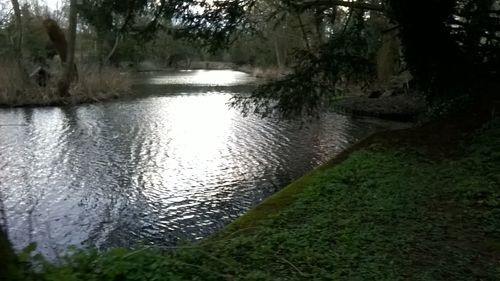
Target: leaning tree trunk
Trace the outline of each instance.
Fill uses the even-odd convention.
[[[77,15],[77,9],[76,5],[77,0],[70,0],[69,26],[68,31],[67,61],[64,67],[64,72],[58,86],[58,91],[61,96],[69,96],[69,89],[72,83],[77,77],[76,67],[75,62],[75,53],[76,37]]]
[[[112,48],[109,53],[105,57],[102,65],[108,65],[111,59],[115,53],[118,48],[121,38],[121,34],[118,33],[116,36],[115,41]]]

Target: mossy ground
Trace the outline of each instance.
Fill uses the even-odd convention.
[[[42,272],[29,278],[44,280],[500,280],[500,149],[500,120],[487,123],[479,131],[466,121],[459,123],[444,122],[406,131],[386,133],[370,138],[332,162],[302,178],[268,200],[213,237],[197,244],[189,244],[172,249],[145,248],[136,250],[113,249],[103,253],[88,250],[77,252],[60,265],[44,264]]]

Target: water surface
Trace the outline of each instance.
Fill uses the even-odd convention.
[[[320,120],[303,126],[298,122],[284,122],[252,116],[244,117],[237,111],[228,108],[226,104],[232,96],[246,93],[255,80],[243,73],[227,71],[195,71],[141,75],[137,79],[139,90],[153,94],[141,98],[82,106],[0,110],[0,150],[0,207],[4,208],[10,237],[17,249],[36,241],[40,251],[50,257],[56,256],[70,245],[106,247],[142,244],[165,245],[175,244],[180,240],[194,240],[206,237],[230,222],[286,184],[334,156],[350,145],[376,131],[403,126],[401,124],[365,119],[355,119],[331,113]]]

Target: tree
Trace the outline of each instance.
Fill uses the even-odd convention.
[[[403,1],[390,0],[388,14],[399,23],[400,37],[404,47],[405,57],[413,74],[421,88],[432,97],[448,99],[458,95],[465,94],[477,96],[486,91],[478,90],[490,81],[498,81],[500,61],[499,57],[500,49],[500,27],[498,14],[500,7],[494,8],[495,0],[471,1],[467,0],[459,1],[449,0],[433,1],[429,0],[416,2],[407,0]]]
[[[142,9],[146,2],[146,1],[126,1],[104,0],[84,0],[78,7],[78,11],[80,12],[83,21],[93,27],[97,36],[97,51],[100,65],[102,65],[107,63],[116,50],[121,39],[122,34],[133,24],[136,13],[136,10]],[[105,42],[110,42],[110,48],[105,49]],[[136,2],[140,2],[139,6]]]
[[[69,96],[69,89],[72,83],[77,77],[77,72],[75,62],[75,49],[76,37],[77,15],[77,0],[70,0],[69,22],[68,33],[67,57],[67,61],[64,67],[64,71],[63,75],[58,83],[58,91],[61,96]]]
[[[118,49],[120,44],[126,36],[136,37],[145,43],[153,38],[160,24],[161,19],[169,20],[172,9],[166,0],[162,0],[155,3],[145,0],[129,0],[125,1],[115,0],[83,0],[77,7],[81,15],[83,22],[89,25],[95,30],[97,38],[97,51],[100,64],[103,65],[108,63]]]
[[[283,118],[302,116],[317,116],[323,109],[328,108],[335,94],[339,93],[339,84],[364,83],[373,79],[375,73],[376,51],[380,42],[371,35],[377,27],[376,23],[370,20],[374,13],[381,13],[372,9],[371,15],[356,7],[347,12],[337,7],[313,6],[298,5],[295,3],[287,7],[292,15],[302,15],[296,19],[305,44],[304,49],[295,51],[295,63],[292,73],[280,80],[271,82],[259,87],[252,95],[243,97],[239,96],[232,99],[232,106],[239,107],[245,112],[254,112],[265,116],[276,114]]]
[[[423,1],[401,0],[368,1],[318,0],[280,0],[276,14],[284,10],[301,14],[307,13],[318,16],[318,23],[322,20],[325,10],[331,14],[325,42],[319,41],[318,47],[312,47],[310,32],[303,28],[302,32],[307,52],[300,51],[296,57],[297,63],[294,68],[294,73],[280,81],[272,82],[260,88],[249,97],[242,98],[238,97],[233,104],[247,110],[251,108],[265,114],[276,110],[283,115],[308,114],[316,113],[323,106],[328,107],[329,100],[336,94],[336,83],[345,80],[346,75],[373,74],[375,48],[380,44],[381,30],[373,32],[374,28],[370,19],[376,15],[383,17],[395,25],[393,29],[401,40],[405,61],[413,75],[419,89],[431,99],[450,99],[463,94],[475,96],[485,84],[499,81],[500,51],[500,5],[498,0],[427,0]],[[257,0],[221,1],[209,6],[204,0],[206,12],[200,14],[186,12],[184,19],[191,35],[214,40],[216,45],[231,42],[232,35],[251,29],[257,26],[252,20],[251,13],[259,4]],[[301,27],[306,26],[300,15],[297,19]],[[373,40],[371,33],[380,35],[378,40]],[[347,10],[347,17],[337,18]],[[370,79],[366,75],[362,80]]]
[[[14,41],[14,45],[13,47],[15,60],[21,77],[25,82],[29,81],[27,73],[23,65],[22,45],[23,43],[23,27],[22,20],[21,11],[18,0],[11,0],[12,5],[13,7],[16,26],[16,36]]]

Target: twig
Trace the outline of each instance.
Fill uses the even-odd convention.
[[[211,270],[207,268],[200,266],[184,262],[178,261],[176,261],[177,264],[187,266],[194,268],[196,268],[202,271],[208,272],[223,278],[226,279],[228,278],[228,276]]]
[[[147,247],[142,248],[138,250],[132,252],[128,254],[123,256],[122,258],[125,259],[135,255],[144,251],[148,250],[152,248],[151,246],[147,246]]]
[[[200,252],[201,252],[211,259],[220,263],[226,266],[226,267],[234,269],[234,267],[225,261],[212,255],[207,252],[200,250]]]
[[[249,228],[244,228],[236,231],[227,236],[225,239],[221,239],[207,243],[200,244],[189,246],[163,246],[157,247],[163,250],[173,250],[192,249],[196,249],[200,251],[204,254],[208,256],[208,257],[217,261],[224,264],[229,267],[233,267],[232,266],[225,262],[215,257],[204,251],[200,250],[200,248],[202,248],[208,245],[215,244],[220,242],[224,242],[228,241],[232,237],[241,232],[251,229],[257,229],[261,227],[247,227]],[[148,246],[132,252],[122,257],[125,259],[150,249],[156,248],[156,247]]]
[[[279,257],[280,259],[289,265],[297,271],[298,274],[304,277],[310,276],[309,275],[304,273],[297,267],[291,262],[286,259],[282,257]]]
[[[190,249],[198,249],[203,247],[221,242],[226,242],[232,238],[232,237],[241,232],[252,229],[257,229],[261,227],[250,227],[246,228],[240,229],[230,234],[225,238],[198,244],[197,245],[187,246],[162,246],[159,248],[167,250]]]

